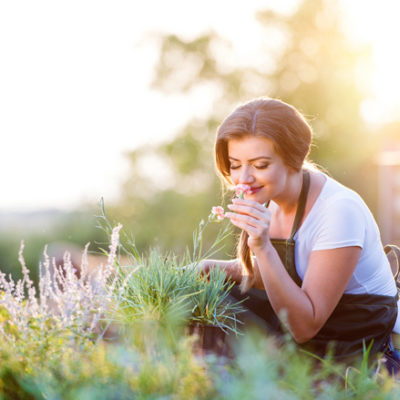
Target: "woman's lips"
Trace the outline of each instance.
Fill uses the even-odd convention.
[[[258,186],[260,187],[251,187],[248,193],[250,194],[254,194],[261,190],[263,186]]]

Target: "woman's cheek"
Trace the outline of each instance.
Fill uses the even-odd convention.
[[[235,185],[239,183],[239,178],[238,173],[233,170],[231,170],[230,173],[230,178],[233,184]]]

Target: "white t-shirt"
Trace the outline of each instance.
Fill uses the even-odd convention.
[[[338,248],[352,246],[358,246],[362,248],[360,259],[350,280],[345,290],[345,294],[372,294],[394,296],[397,290],[387,257],[384,252],[378,227],[371,212],[358,194],[325,174],[326,181],[319,196],[294,237],[296,242],[295,251],[296,268],[300,278],[304,279],[311,251]]]

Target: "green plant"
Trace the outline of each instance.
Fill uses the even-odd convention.
[[[224,271],[215,267],[215,269],[210,270],[207,277],[201,277],[197,281],[197,290],[194,290],[194,294],[191,300],[193,304],[191,311],[191,315],[189,319],[191,323],[196,323],[214,325],[218,326],[224,330],[229,330],[235,333],[238,332],[237,322],[241,323],[236,316],[244,311],[241,306],[241,302],[233,302],[228,299],[230,289],[233,287],[234,283],[228,280]]]
[[[141,263],[141,257],[137,248],[135,242],[133,235],[129,234],[122,230],[118,241],[117,252],[118,257],[115,261],[115,263],[118,267],[119,263],[119,257],[122,255],[126,255],[132,264]],[[97,221],[97,228],[98,228],[106,233],[107,239],[112,237],[113,228],[113,224],[109,220],[106,214],[105,209],[104,200],[102,197],[98,203],[100,214],[96,215]],[[109,251],[103,248],[99,248],[101,253],[108,256]],[[108,244],[107,242],[105,243],[98,243],[101,244]]]
[[[218,269],[212,270],[208,276],[203,276],[196,268],[183,268],[174,257],[163,257],[158,253],[153,251],[143,265],[134,272],[126,282],[125,288],[121,297],[121,306],[122,314],[125,320],[138,319],[151,319],[167,323],[172,320],[187,324],[196,323],[216,325],[223,329],[238,333],[236,315],[243,310],[239,303],[230,302],[227,298],[233,283],[228,281],[224,272]]]
[[[364,356],[347,365],[335,362],[331,355],[321,358],[298,348],[289,335],[278,345],[274,338],[256,332],[248,331],[234,342],[235,359],[227,361],[214,355],[201,358],[193,354],[193,344],[196,339],[184,334],[183,326],[194,323],[218,325],[225,330],[237,332],[236,317],[241,305],[230,303],[227,298],[231,284],[222,271],[217,269],[204,276],[195,268],[186,268],[172,255],[164,256],[155,250],[146,257],[132,257],[134,265],[122,266],[119,259],[119,227],[112,228],[106,269],[101,268],[88,280],[84,279],[88,272],[83,270],[80,278],[74,276],[67,255],[64,270],[59,269],[51,280],[49,260],[42,266],[39,290],[36,294],[20,251],[23,279],[16,283],[0,273],[0,399],[159,399],[265,399],[357,399],[386,400],[399,398],[400,390],[397,381],[389,376],[382,363],[382,358],[371,359],[368,348],[364,350]],[[122,328],[117,342],[106,341],[92,331],[93,321],[100,321],[99,306],[104,310],[110,307],[115,312],[108,317],[111,324],[119,316]]]
[[[216,253],[220,251],[224,248],[223,242],[227,238],[232,234],[231,225],[229,224],[225,224],[224,228],[219,230],[215,239],[207,250],[203,253],[203,239],[204,233],[210,222],[220,222],[220,220],[216,219],[212,212],[208,217],[207,221],[201,220],[197,229],[193,233],[193,249],[191,255],[189,249],[187,249],[186,254],[186,264],[190,264],[195,267],[201,260],[212,257]]]
[[[208,398],[212,388],[211,382],[204,367],[192,354],[188,339],[180,340],[173,349],[165,339],[162,331],[152,331],[153,338],[144,337],[142,344],[131,339],[137,337],[137,326],[130,330],[131,338],[127,336],[123,344],[111,344],[103,342],[98,345],[75,351],[65,351],[61,358],[48,357],[39,363],[32,357],[22,357],[7,349],[0,347],[0,399],[64,399],[68,400],[83,399],[129,399],[136,398],[149,399],[156,398],[185,399],[194,398],[199,399]]]
[[[116,266],[124,284],[117,285],[118,301],[121,305],[120,317],[125,321],[145,319],[157,320],[164,324],[174,322],[190,324],[206,324],[218,326],[225,331],[238,332],[236,315],[242,311],[240,302],[233,302],[228,300],[229,292],[234,283],[229,281],[223,270],[215,269],[205,276],[196,268],[202,259],[210,257],[221,248],[223,240],[231,234],[229,224],[220,230],[210,248],[203,252],[203,235],[206,228],[213,219],[211,214],[207,221],[202,220],[193,234],[193,249],[191,253],[188,248],[184,261],[178,262],[176,257],[169,255],[164,256],[154,250],[145,258],[140,256],[132,235],[124,237],[129,239],[126,245],[122,234],[118,246],[117,253],[126,255],[133,265],[121,266],[116,258]],[[112,225],[106,216],[103,199],[100,203],[99,227],[109,234],[112,230]],[[104,250],[105,255],[109,253]]]
[[[398,381],[388,375],[379,357],[373,362],[370,358],[369,349],[365,349],[364,354],[351,362],[341,363],[334,360],[329,353],[325,358],[320,358],[311,353],[301,350],[288,338],[278,346],[274,338],[253,330],[241,337],[236,348],[236,356],[233,363],[221,369],[219,362],[209,363],[209,373],[212,377],[217,393],[214,397],[220,400],[225,399],[267,399],[342,400],[347,399],[394,400],[399,398],[400,391]]]

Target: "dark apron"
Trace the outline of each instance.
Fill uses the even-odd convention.
[[[313,339],[300,346],[322,356],[331,348],[336,360],[358,355],[363,352],[363,346],[368,347],[371,343],[371,354],[384,351],[396,320],[397,314],[397,295],[393,297],[368,294],[357,295],[353,294],[343,294],[338,304],[325,324]],[[271,242],[277,251],[283,264],[291,277],[300,288],[303,282],[297,273],[295,265],[295,243],[294,236],[298,229],[303,216],[310,182],[309,172],[305,171],[303,175],[303,183],[292,231],[289,239],[271,239]],[[283,333],[282,324],[270,305],[265,290],[251,288],[246,294],[241,294],[239,288],[235,286],[231,292],[232,296],[237,299],[244,300],[243,305],[254,315],[264,321],[269,329],[276,333]]]

